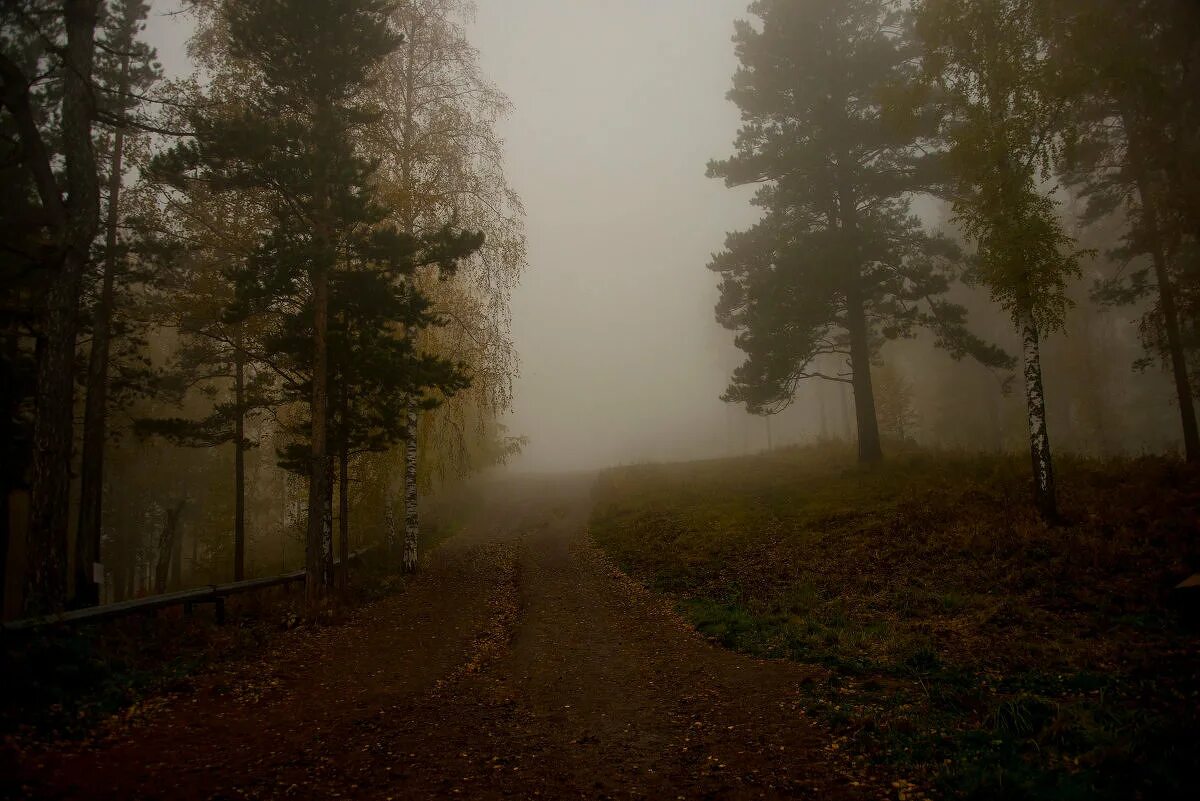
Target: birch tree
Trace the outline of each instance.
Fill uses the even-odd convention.
[[[1053,464],[1047,421],[1040,351],[1043,336],[1062,327],[1068,304],[1066,282],[1079,274],[1079,252],[1058,218],[1053,182],[1053,161],[1061,130],[1064,101],[1058,76],[1048,58],[1047,31],[1051,23],[1046,5],[1036,0],[926,0],[920,7],[919,26],[927,48],[924,68],[943,93],[946,111],[941,128],[948,147],[949,190],[957,223],[977,248],[976,277],[1011,316],[1022,342],[1022,367],[1036,503],[1044,519],[1055,519],[1057,511]]]
[[[194,115],[195,141],[174,150],[177,172],[198,168],[224,190],[257,190],[272,197],[273,230],[261,240],[253,271],[247,271],[246,280],[275,291],[275,298],[308,320],[312,347],[309,375],[310,441],[308,508],[306,541],[307,599],[313,603],[324,593],[327,556],[331,551],[327,514],[330,499],[329,442],[330,384],[328,345],[331,272],[335,269],[340,238],[367,220],[367,191],[372,169],[355,151],[354,136],[373,117],[361,98],[379,63],[401,40],[388,24],[386,4],[372,0],[315,5],[298,0],[256,0],[224,3],[218,22],[210,29],[225,39],[220,49],[245,72],[241,107],[219,116]]]
[[[485,235],[483,245],[474,256],[462,262],[452,281],[425,269],[412,276],[447,321],[445,326],[427,328],[421,335],[421,347],[467,365],[473,379],[471,389],[421,415],[416,397],[407,413],[407,430],[401,469],[404,504],[404,531],[401,561],[406,571],[417,565],[419,486],[430,481],[433,462],[465,464],[469,438],[465,429],[469,417],[477,417],[479,437],[494,433],[485,423],[508,407],[517,363],[509,329],[508,298],[526,261],[521,201],[508,185],[503,170],[503,148],[494,126],[509,110],[508,100],[480,72],[475,51],[465,34],[475,6],[462,0],[403,0],[394,7],[392,20],[406,41],[383,65],[378,100],[384,115],[369,146],[380,161],[380,195],[402,230],[418,234],[437,229],[448,219]]]

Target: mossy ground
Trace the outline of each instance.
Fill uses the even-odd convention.
[[[811,686],[813,706],[858,748],[923,780],[934,795],[978,798],[1195,798],[1200,785],[1193,757],[1200,752],[1200,636],[1185,614],[1173,606],[1172,586],[1200,567],[1200,472],[1172,460],[1152,458],[1103,462],[1062,459],[1058,466],[1063,523],[1048,527],[1032,510],[1027,462],[1019,458],[903,451],[878,466],[858,467],[849,449],[833,443],[745,458],[674,465],[644,465],[609,471],[599,481],[591,533],[627,570],[673,598],[699,630],[724,646],[761,656],[820,663],[830,668],[828,680]]]

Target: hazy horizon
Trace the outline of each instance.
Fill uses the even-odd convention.
[[[485,74],[510,96],[515,110],[500,128],[506,143],[509,180],[526,202],[530,265],[513,299],[514,332],[522,364],[509,428],[531,439],[514,468],[534,470],[593,467],[645,459],[697,457],[725,452],[725,406],[719,399],[736,356],[729,336],[713,319],[717,277],[704,268],[712,252],[721,249],[725,232],[755,219],[746,191],[731,191],[705,175],[706,162],[728,151],[739,122],[737,109],[723,97],[736,66],[731,40],[734,19],[745,12],[746,0],[721,0],[699,6],[687,0],[574,4],[543,0],[502,3],[483,0],[473,32]],[[696,439],[705,430],[719,436]]]

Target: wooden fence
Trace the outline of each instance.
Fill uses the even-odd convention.
[[[6,632],[28,632],[51,627],[95,623],[181,605],[189,616],[196,604],[214,603],[216,620],[219,624],[224,622],[225,600],[231,596],[303,582],[307,572],[302,569],[282,575],[207,586],[69,611],[54,615],[10,621],[0,624],[0,630]],[[355,561],[368,551],[364,550],[350,554],[348,561]]]

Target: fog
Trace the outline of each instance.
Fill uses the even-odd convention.
[[[484,70],[513,99],[514,113],[503,125],[510,179],[526,203],[530,267],[513,299],[514,332],[522,361],[511,428],[531,439],[516,467],[531,469],[592,467],[637,460],[695,457],[723,452],[726,446],[724,405],[719,399],[736,358],[729,336],[713,322],[717,280],[705,267],[711,253],[721,248],[725,231],[753,220],[747,192],[734,192],[705,176],[705,164],[728,148],[738,126],[737,109],[722,97],[736,65],[730,39],[733,18],[745,10],[743,0],[636,2],[559,2],[555,0],[480,3],[475,30]]]
[[[7,0],[0,4],[0,774],[0,798],[747,798],[1194,798],[1199,698],[1200,542],[1200,4],[1182,0]]]
[[[508,180],[524,203],[529,262],[511,299],[512,333],[519,361],[511,410],[503,417],[510,434],[527,438],[521,453],[508,464],[517,472],[588,469],[633,462],[693,459],[744,453],[825,436],[853,439],[852,394],[847,386],[817,381],[802,385],[791,408],[769,423],[719,399],[743,356],[733,345],[733,335],[714,321],[718,277],[705,267],[730,231],[747,229],[761,214],[750,202],[754,187],[731,188],[705,175],[707,161],[728,156],[739,125],[738,109],[725,97],[738,64],[731,41],[734,20],[746,18],[746,0],[571,2],[552,0],[479,0],[468,33],[484,75],[511,100],[511,113],[498,122]],[[914,397],[927,444],[976,447],[969,420],[930,419],[947,413],[947,395],[971,394],[957,382],[972,375],[985,396],[1005,379],[969,365],[953,365],[926,340],[889,346],[887,359],[915,378]],[[1171,447],[1170,392],[1163,376],[1152,370],[1129,403],[1141,406],[1147,392],[1154,401],[1129,430],[1110,432],[1118,450],[1137,452]],[[155,0],[146,33],[171,77],[186,77],[194,69],[184,52],[192,23],[175,0]],[[970,324],[1011,351],[1019,344],[1010,327],[977,291]],[[1105,323],[1124,344],[1127,364],[1137,357],[1137,314],[1107,314]],[[1071,426],[1075,376],[1067,376],[1050,415]],[[931,227],[946,226],[946,210],[928,198],[916,197],[914,207]],[[1015,419],[996,447],[1021,447],[1020,423]],[[1018,398],[997,397],[1011,418],[1019,414]],[[1088,274],[1073,292],[1086,307]],[[1070,441],[1077,449],[1094,450],[1092,442]]]
[[[471,33],[485,74],[513,101],[513,113],[499,125],[506,147],[508,178],[525,203],[530,263],[512,300],[514,335],[521,362],[513,411],[506,425],[530,442],[513,466],[517,470],[582,469],[635,461],[705,457],[729,452],[731,412],[719,398],[738,359],[730,337],[712,319],[718,280],[704,267],[729,230],[746,226],[759,216],[748,203],[752,190],[732,190],[705,175],[705,164],[728,150],[738,127],[738,110],[723,97],[737,64],[730,41],[733,19],[745,15],[745,0],[577,2],[550,0],[480,0]],[[178,3],[156,0],[148,32],[169,72],[182,76],[191,68],[182,48],[190,27],[186,19],[172,15]],[[744,446],[738,410],[736,448]]]

